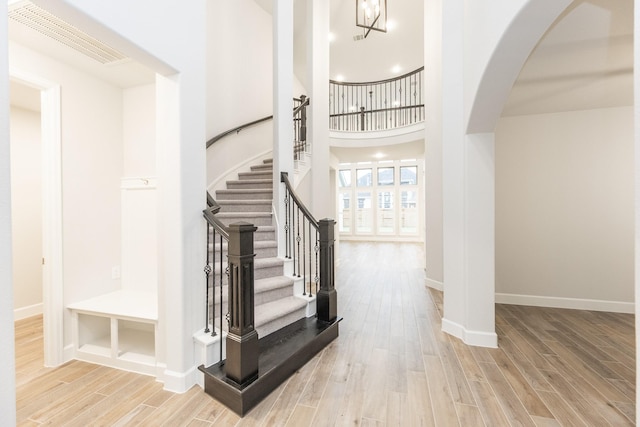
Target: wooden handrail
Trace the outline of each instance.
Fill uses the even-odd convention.
[[[233,133],[238,133],[243,130],[247,128],[273,119],[273,115],[271,115],[257,120],[246,123],[221,133],[208,140],[206,144],[206,148],[208,148],[216,142]],[[299,98],[294,98],[295,101],[301,102],[301,105],[297,107],[293,110],[293,116],[294,116],[310,103],[310,99],[303,95]]]
[[[223,223],[215,216],[220,210],[221,208],[218,204],[209,193],[207,190],[207,202],[208,208],[203,211],[203,215],[207,221],[225,240],[229,241],[229,228]]]
[[[364,82],[348,82],[332,80],[328,81],[332,84],[346,86],[362,86],[382,84],[391,82],[405,78],[424,70],[424,65],[422,67],[402,75],[383,80]]]
[[[258,124],[273,119],[273,115],[266,117],[241,125],[215,136],[209,140],[208,140],[206,144],[206,148],[208,148],[216,142],[233,133],[238,133],[244,129]]]
[[[403,110],[419,108],[424,107],[424,104],[420,104],[418,105],[403,106],[397,107],[392,107],[384,109],[368,110],[360,111],[356,111],[344,113],[338,113],[332,114],[328,117],[340,117],[365,114],[371,114],[392,111],[399,111]]]
[[[303,214],[316,230],[319,230],[319,223],[304,204],[297,196],[293,190],[292,186],[288,178],[288,172],[281,172],[281,182],[284,183],[289,193],[293,200],[299,207]]]

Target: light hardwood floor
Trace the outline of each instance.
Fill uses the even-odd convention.
[[[614,426],[635,425],[635,350],[634,317],[630,315],[501,305],[496,305],[496,320],[500,349],[472,348],[441,332],[442,293],[425,288],[423,257],[419,246],[408,244],[341,244],[337,283],[341,321],[339,338],[284,383],[242,420],[196,387],[183,394],[168,393],[152,378],[76,361],[55,369],[42,368],[42,318],[34,318],[16,323],[17,409],[19,425],[87,425],[247,426],[323,426],[346,425],[377,426]]]

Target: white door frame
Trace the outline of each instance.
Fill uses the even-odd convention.
[[[9,78],[41,91],[42,174],[42,235],[44,264],[43,269],[43,317],[44,339],[44,364],[48,367],[55,367],[64,363],[64,330],[63,325],[64,313],[63,250],[62,239],[63,235],[62,216],[61,105],[60,86],[32,73],[10,67]]]

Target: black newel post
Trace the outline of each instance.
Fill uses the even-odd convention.
[[[361,107],[360,110],[360,130],[363,131],[365,130],[365,107]]]
[[[337,294],[335,289],[334,262],[334,231],[335,221],[331,219],[321,219],[319,223],[320,261],[320,289],[317,295],[317,315],[319,320],[329,322],[334,321],[337,317]]]
[[[307,120],[306,110],[306,106],[302,106],[304,107],[300,110],[300,124],[301,122],[300,129],[300,133],[299,138],[300,142],[306,142]],[[304,105],[306,99],[306,95],[302,95],[300,96],[301,102],[301,104]]]
[[[229,332],[226,339],[227,356],[226,367],[227,378],[240,385],[246,385],[258,377],[258,335],[255,329],[254,314],[254,261],[253,234],[258,229],[251,224],[241,222],[229,225],[229,243],[228,247],[229,273]]]

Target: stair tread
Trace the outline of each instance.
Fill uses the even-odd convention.
[[[244,200],[240,199],[242,200],[224,200],[216,201],[220,206],[237,204],[235,205],[243,205],[262,204],[269,205],[269,207],[272,203],[272,200],[266,200],[268,199],[260,200]]]
[[[216,191],[219,193],[254,193],[258,192],[261,193],[265,193],[272,192],[272,189],[221,189]]]
[[[272,183],[274,179],[264,178],[252,178],[250,179],[229,180],[228,179],[227,184],[231,183],[234,184],[251,184],[256,183],[254,184]]]
[[[286,276],[275,276],[261,279],[256,279],[254,283],[254,288],[256,292],[261,291],[265,291],[279,288],[287,286],[293,286],[294,282],[293,278]]]
[[[304,299],[293,296],[266,303],[256,307],[255,316],[255,323],[257,327],[284,316],[284,315],[306,308],[307,303]]]
[[[255,212],[251,211],[237,212],[229,212],[221,211],[215,215],[219,218],[223,218],[246,217],[269,217],[273,214],[270,212]]]
[[[270,257],[272,258],[263,258],[255,259],[254,262],[254,268],[266,268],[274,266],[279,266],[284,265],[284,260],[280,258]]]
[[[288,276],[274,276],[269,278],[257,279],[254,282],[254,293],[259,294],[263,292],[268,292],[277,289],[283,288],[288,286],[293,287],[294,279]],[[222,284],[223,292],[223,302],[228,301],[228,284]],[[215,296],[218,298],[220,285],[216,283],[215,290]],[[218,299],[215,304],[219,304]],[[258,303],[256,307],[261,306]]]

